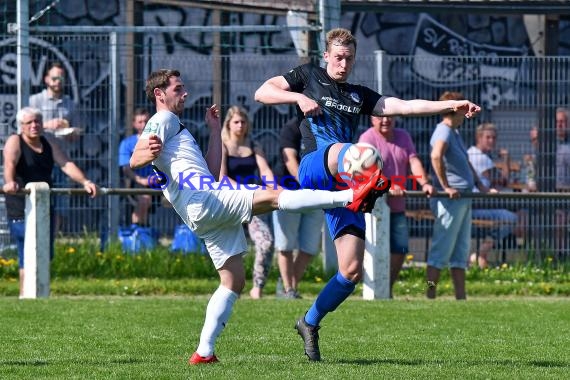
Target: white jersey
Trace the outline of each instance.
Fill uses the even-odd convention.
[[[489,187],[492,185],[488,177],[484,176],[483,173],[496,167],[491,158],[485,153],[475,146],[471,146],[467,151],[471,164],[479,177],[484,186]],[[472,191],[478,191],[476,185]]]
[[[187,220],[186,207],[193,192],[207,188],[207,183],[214,183],[214,178],[209,169],[198,144],[190,132],[181,123],[179,117],[170,111],[159,111],[149,119],[140,138],[148,139],[149,135],[156,134],[162,141],[163,145],[161,153],[152,163],[159,171],[165,175],[168,183],[163,189],[164,195],[183,219]]]
[[[180,122],[179,117],[169,111],[158,111],[147,123],[139,139],[148,139],[150,135],[155,134],[162,140],[162,151],[152,163],[162,176],[166,177],[167,184],[162,187],[163,194],[183,220],[205,243],[211,258],[216,268],[221,268],[229,257],[247,252],[247,243],[241,223],[250,222],[252,215],[254,190],[234,190],[230,188],[219,189],[219,184],[208,169],[206,161],[195,139]]]

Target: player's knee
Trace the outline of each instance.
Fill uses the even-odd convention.
[[[235,285],[236,293],[241,294],[241,293],[245,287],[246,283],[245,278],[246,277],[239,279],[236,280]]]
[[[352,144],[348,143],[336,143],[329,146],[326,152],[326,156],[327,162],[329,169],[333,175],[340,171],[339,168],[339,163],[342,163],[343,161],[344,154],[348,148]]]
[[[339,268],[340,271],[343,277],[352,282],[355,284],[359,283],[362,279],[363,276],[363,272],[361,266],[357,265],[356,266],[352,265],[345,268]]]
[[[245,287],[246,282],[245,280],[245,276],[229,276],[231,277],[222,278],[221,280],[221,284],[222,286],[231,290],[238,294],[242,294],[241,293]]]

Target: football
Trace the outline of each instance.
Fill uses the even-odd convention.
[[[383,168],[383,162],[381,156],[378,151],[373,145],[366,143],[357,143],[351,145],[345,152],[343,159],[343,165],[344,173],[353,178],[356,176],[361,176],[368,179],[378,168],[381,172]]]

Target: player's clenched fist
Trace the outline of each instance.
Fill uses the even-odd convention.
[[[213,105],[206,109],[205,120],[207,124],[210,129],[217,128],[217,129],[221,128],[221,126],[219,114],[219,110],[216,104],[213,104]]]
[[[156,158],[160,153],[162,149],[162,141],[158,135],[152,134],[153,135],[149,135],[148,142],[148,148],[153,157]]]

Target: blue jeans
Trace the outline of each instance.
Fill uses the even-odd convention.
[[[513,226],[517,223],[518,219],[517,214],[514,213],[506,209],[473,209],[472,212],[472,217],[475,219],[480,219],[493,221],[498,222],[503,222],[503,224],[492,232],[493,238],[500,240],[505,238],[510,235],[513,231]]]
[[[390,253],[397,254],[407,254],[409,251],[409,231],[406,217],[404,212],[395,212],[390,214]]]
[[[430,201],[430,207],[435,217],[433,231],[432,244],[429,253],[427,263],[430,266],[440,269],[448,265],[452,268],[456,268],[463,269],[467,268],[471,238],[472,200],[468,198],[451,199],[447,198],[432,198]]]
[[[19,220],[8,220],[8,225],[12,242],[17,245],[18,259],[19,269],[24,269],[24,252],[25,230],[25,220],[17,219]],[[50,234],[50,260],[52,260],[54,256],[54,241],[55,237],[54,232],[54,221],[53,215],[51,219]]]

